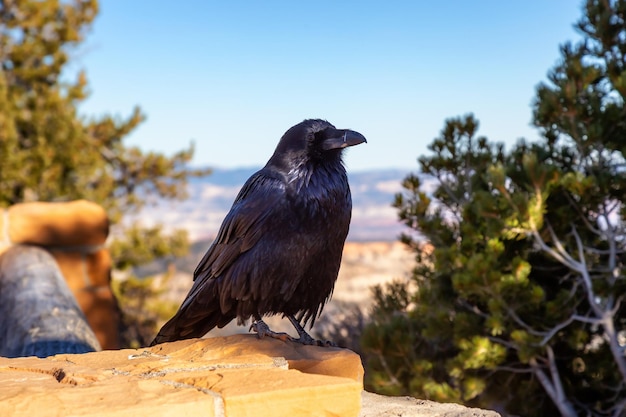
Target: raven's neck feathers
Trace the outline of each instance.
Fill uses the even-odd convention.
[[[328,179],[329,180],[338,174],[340,178],[346,178],[346,172],[341,155],[341,150],[335,152],[327,152],[324,158],[315,159],[307,158],[301,158],[294,160],[286,161],[273,158],[269,161],[265,168],[275,172],[279,173],[289,187],[294,188],[298,191],[309,186],[311,181]]]

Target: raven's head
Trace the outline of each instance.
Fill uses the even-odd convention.
[[[318,119],[308,119],[290,128],[282,137],[269,163],[276,166],[291,167],[307,162],[341,162],[341,152],[344,148],[366,142],[365,137],[357,132],[345,129],[337,129],[327,121]]]

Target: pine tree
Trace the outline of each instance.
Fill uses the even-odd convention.
[[[208,170],[188,168],[188,164],[193,155],[193,145],[169,157],[156,152],[146,152],[126,145],[123,140],[146,118],[138,107],[125,119],[111,117],[87,118],[79,114],[78,105],[88,97],[86,72],[80,72],[75,80],[67,80],[63,72],[77,48],[84,39],[98,12],[98,2],[94,0],[0,0],[0,162],[0,207],[31,201],[65,201],[77,199],[87,199],[101,204],[107,211],[112,224],[116,226],[118,240],[112,242],[111,251],[114,256],[114,267],[124,269],[161,257],[179,255],[187,250],[187,236],[181,230],[165,237],[160,226],[144,230],[137,223],[124,231],[120,225],[124,216],[135,214],[148,202],[157,198],[184,199],[188,177],[208,174]],[[145,340],[127,340],[126,344],[148,343],[155,328],[135,331]],[[144,321],[140,313],[133,312],[134,322]],[[149,291],[146,286],[137,284],[138,291]],[[122,309],[126,300],[121,300]]]
[[[437,190],[429,194],[422,189],[420,176],[409,176],[395,202],[401,219],[420,234],[403,237],[417,252],[417,265],[413,278],[419,290],[400,284],[376,291],[377,304],[373,322],[364,332],[362,341],[369,356],[366,381],[371,389],[503,409],[509,413],[528,416],[558,415],[626,416],[626,311],[623,306],[626,289],[624,266],[626,234],[624,227],[626,180],[625,161],[626,139],[626,1],[588,0],[578,26],[585,39],[578,45],[565,44],[561,49],[562,60],[549,72],[548,83],[539,84],[533,110],[533,119],[544,140],[532,144],[521,141],[510,151],[476,135],[478,122],[471,116],[448,120],[440,136],[430,146],[431,155],[419,159],[422,172],[437,179]],[[426,241],[433,249],[424,250]]]
[[[193,156],[193,147],[169,157],[153,152],[144,152],[137,148],[125,146],[122,140],[146,118],[137,107],[125,121],[108,116],[87,120],[78,114],[77,107],[87,96],[87,82],[85,73],[81,71],[73,82],[64,81],[62,71],[68,63],[72,53],[84,38],[98,12],[97,0],[0,0],[0,161],[0,207],[26,201],[59,201],[84,198],[100,203],[107,209],[112,220],[118,222],[122,215],[139,209],[150,195],[168,198],[183,198],[185,187],[181,187],[189,176],[205,174],[205,171],[188,169],[186,165]]]

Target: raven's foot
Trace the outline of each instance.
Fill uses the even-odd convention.
[[[272,331],[266,323],[262,320],[256,320],[252,322],[249,330],[256,332],[259,339],[263,339],[266,336],[280,340],[284,341],[293,340],[291,336],[286,333]]]
[[[299,321],[292,316],[287,316],[299,335],[299,339],[291,338],[292,341],[306,345],[311,345],[325,347],[338,347],[334,342],[326,340],[326,341],[315,339],[306,332],[304,328],[300,325]]]
[[[316,339],[311,336],[306,332],[303,334],[301,334],[299,338],[291,338],[292,341],[298,343],[305,345],[308,345],[324,347],[338,347],[334,342],[327,340],[323,341],[323,340]]]

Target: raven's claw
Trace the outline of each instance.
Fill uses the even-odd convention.
[[[331,341],[326,340],[326,341],[315,339],[308,334],[296,319],[292,316],[287,316],[299,334],[299,338],[295,338],[286,333],[272,331],[266,323],[262,320],[256,320],[252,322],[249,330],[256,332],[259,339],[262,339],[266,336],[280,340],[285,342],[290,341],[306,345],[325,347],[337,347],[337,345]]]
[[[280,333],[272,331],[266,323],[262,320],[255,320],[251,325],[249,330],[256,332],[259,339],[263,339],[266,336],[274,338],[280,340],[284,341],[293,340],[291,336],[286,333]]]

